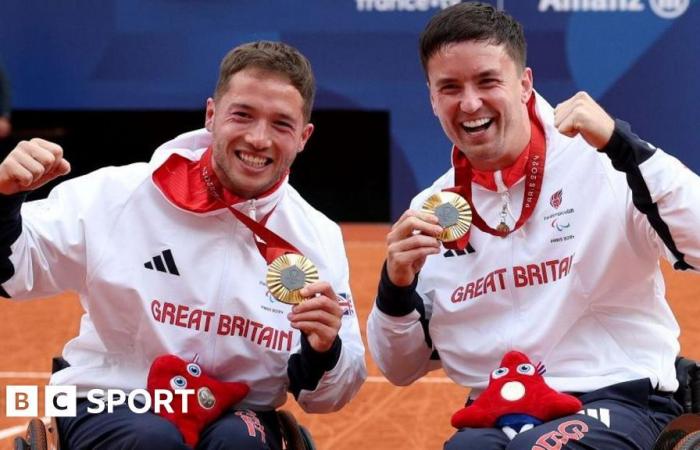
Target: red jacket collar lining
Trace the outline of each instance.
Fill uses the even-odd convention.
[[[530,147],[529,141],[526,146],[513,164],[500,170],[503,183],[507,188],[511,187],[524,177],[526,164],[528,159]],[[494,191],[498,191],[498,186],[495,179],[495,173],[499,171],[484,171],[472,168],[473,177],[471,181],[487,189]],[[538,123],[539,119],[536,114],[535,103],[535,97],[534,92],[527,104],[529,117],[531,123]],[[458,160],[465,155],[455,146],[453,146],[453,164],[458,164]]]
[[[216,198],[211,195],[207,186],[202,177],[202,168],[207,167],[213,176],[212,181],[228,205],[234,205],[246,200],[223,188],[211,167],[211,157],[212,151],[211,147],[204,152],[199,160],[194,161],[178,154],[174,153],[159,167],[155,170],[152,176],[154,183],[166,198],[172,203],[182,209],[197,213],[205,213],[222,209],[224,206]],[[273,186],[257,198],[265,198],[277,190],[285,180],[286,174]]]

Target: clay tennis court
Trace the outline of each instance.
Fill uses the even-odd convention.
[[[461,407],[468,390],[453,384],[439,371],[408,387],[394,387],[383,378],[367,354],[368,379],[356,398],[340,412],[328,415],[309,415],[301,412],[292,399],[283,407],[294,412],[300,422],[309,428],[319,450],[345,450],[440,449],[445,438],[453,432],[448,422],[452,412]],[[26,420],[19,418],[7,418],[5,412],[5,386],[20,384],[43,386],[48,380],[51,356],[60,354],[63,344],[77,333],[81,309],[74,295],[66,294],[55,298],[21,302],[0,301],[0,340],[3,349],[0,358],[0,450],[11,449],[13,436],[22,430]],[[353,224],[343,226],[351,272],[351,283],[360,324],[363,331],[372,303],[384,254],[387,225],[365,225]],[[681,325],[681,345],[683,354],[700,360],[700,278],[693,274],[672,272],[667,264],[663,264],[670,303]]]

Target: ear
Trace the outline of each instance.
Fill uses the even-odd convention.
[[[523,104],[527,104],[530,99],[533,92],[533,76],[531,68],[527,67],[523,71],[521,77],[521,100]]]
[[[304,127],[301,134],[301,140],[300,145],[297,153],[302,152],[308,140],[312,134],[314,129],[314,125],[310,123],[307,123]]]
[[[207,99],[206,111],[205,116],[205,127],[207,131],[212,132],[213,130],[213,125],[215,113],[215,100],[211,97]]]

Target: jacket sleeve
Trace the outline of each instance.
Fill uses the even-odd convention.
[[[385,265],[382,270],[376,301],[368,319],[367,336],[370,353],[381,371],[389,381],[396,385],[408,385],[420,378],[428,372],[440,367],[438,355],[433,350],[428,328],[428,321],[424,302],[416,290],[420,274],[416,278],[411,286],[399,287],[390,282]]]
[[[15,269],[11,259],[13,243],[18,239],[22,232],[21,206],[26,198],[27,193],[21,193],[9,196],[0,195],[0,283],[3,283],[11,278],[15,273]],[[9,297],[9,295],[0,284],[0,296]]]
[[[81,292],[87,277],[85,223],[86,215],[93,206],[99,203],[99,176],[88,175],[63,182],[53,189],[47,198],[24,203],[19,216],[17,209],[8,217],[3,217],[2,248],[2,288],[7,296],[18,299],[44,297],[61,293],[70,290]]]
[[[700,178],[675,158],[636,136],[625,121],[616,120],[615,130],[609,143],[601,150],[608,155],[614,168],[625,173],[627,183],[631,193],[629,204],[634,229],[644,237],[651,247],[657,249],[657,254],[667,257],[676,270],[700,270],[700,235],[697,231],[700,221]]]
[[[364,346],[362,342],[357,315],[350,290],[348,265],[339,227],[334,232],[337,252],[331,260],[340,267],[338,279],[329,281],[337,295],[344,312],[339,334],[330,350],[323,353],[316,352],[302,334],[299,351],[291,355],[288,364],[289,389],[303,410],[310,413],[323,413],[337,411],[346,404],[356,395],[367,376],[364,355]]]

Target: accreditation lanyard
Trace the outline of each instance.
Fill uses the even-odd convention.
[[[473,174],[471,165],[465,155],[454,146],[452,155],[455,172],[455,187],[444,189],[444,191],[451,191],[459,194],[469,202],[472,212],[472,223],[480,230],[495,236],[504,237],[522,227],[531,216],[537,203],[541,191],[544,175],[546,155],[546,143],[543,126],[537,118],[534,109],[534,100],[528,105],[531,127],[531,138],[528,144],[529,148],[523,151],[529,151],[525,169],[525,188],[520,216],[512,229],[499,228],[495,229],[488,225],[475,208],[472,197],[472,184]],[[444,245],[448,248],[463,250],[468,244],[470,233],[468,233],[458,240]]]
[[[215,198],[225,207],[259,239],[255,239],[256,246],[268,265],[280,256],[291,253],[302,254],[294,246],[275,233],[268,229],[265,225],[270,216],[276,207],[268,213],[258,222],[227,204],[222,198],[217,188],[210,159],[202,165],[201,176],[211,195]]]

